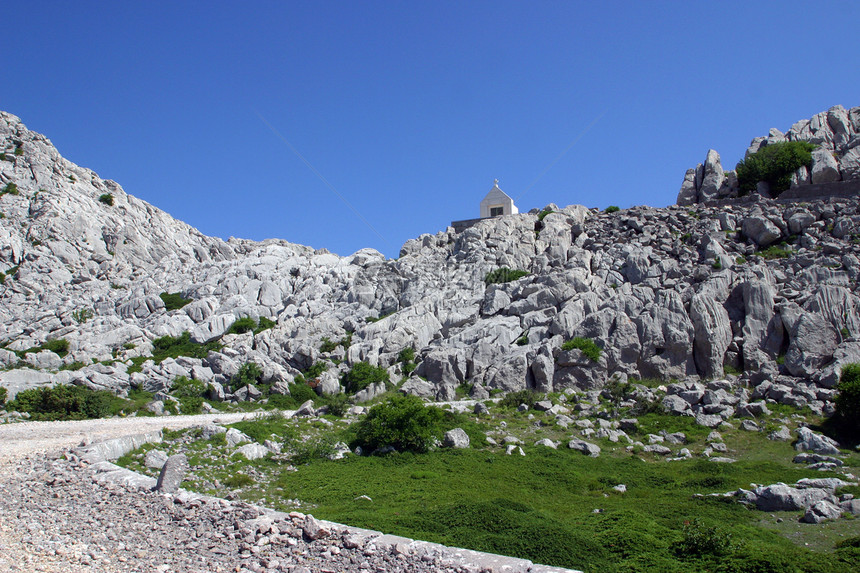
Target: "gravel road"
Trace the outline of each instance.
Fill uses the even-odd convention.
[[[162,417],[137,417],[51,422],[25,422],[0,425],[0,473],[9,464],[20,458],[32,454],[53,452],[66,448],[76,447],[85,439],[92,441],[100,441],[117,437],[159,430],[163,428],[176,429],[218,421],[228,424],[257,415],[253,413],[219,413],[202,415]]]

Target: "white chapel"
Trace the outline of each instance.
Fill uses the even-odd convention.
[[[493,187],[480,203],[480,218],[487,218],[505,215],[516,214],[519,212],[511,197],[499,188],[497,178]]]

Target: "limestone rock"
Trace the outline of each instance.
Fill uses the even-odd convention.
[[[177,491],[184,478],[189,467],[187,459],[184,454],[176,454],[167,458],[161,470],[157,483],[155,487],[155,491],[161,493],[173,493]]]

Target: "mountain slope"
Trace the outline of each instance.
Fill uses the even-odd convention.
[[[407,378],[400,389],[433,399],[452,399],[459,384],[468,383],[474,396],[485,397],[491,390],[601,389],[610,377],[695,380],[725,377],[724,365],[743,374],[728,377],[736,399],[712,405],[694,401],[683,413],[728,417],[753,397],[768,397],[828,412],[840,364],[860,360],[857,284],[860,262],[854,237],[860,217],[856,198],[785,204],[765,200],[727,203],[719,207],[637,207],[610,214],[573,206],[483,220],[459,234],[450,229],[408,241],[396,261],[368,248],[345,258],[282,241],[221,240],[209,237],[122,191],[121,187],[63,159],[45,137],[27,130],[14,115],[0,114],[0,146],[6,150],[0,165],[0,190],[12,182],[19,192],[0,196],[0,269],[10,269],[0,293],[0,382],[13,392],[36,385],[67,382],[124,392],[132,385],[160,391],[179,375],[225,386],[244,362],[260,364],[265,382],[289,382],[319,360],[330,366],[318,379],[318,391],[339,392],[341,375],[360,360],[388,368],[394,381]],[[144,362],[140,372],[127,373],[132,358],[151,355],[153,339],[186,331],[198,342],[219,339],[225,348],[200,359],[186,358]],[[270,318],[277,326],[256,334],[224,334],[240,317]],[[15,354],[61,337],[69,341],[69,353],[63,358],[48,350],[20,355]],[[507,283],[485,285],[486,274],[502,267],[530,273]],[[593,340],[602,350],[596,361],[563,343],[577,337]],[[180,309],[166,311],[160,293],[179,293],[193,302]],[[414,347],[419,367],[410,376],[403,372],[399,352]],[[321,352],[323,339],[339,340],[350,335],[348,347]],[[73,361],[90,365],[74,371],[58,370]],[[377,386],[361,394],[364,399],[383,390]]]

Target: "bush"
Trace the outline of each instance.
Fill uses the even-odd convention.
[[[587,357],[594,362],[598,362],[602,353],[602,349],[590,339],[581,337],[576,337],[571,340],[564,342],[562,346],[562,350],[567,351],[578,349]]]
[[[325,362],[317,361],[309,368],[303,372],[304,379],[314,379],[319,377],[322,373],[326,371],[328,367]]]
[[[839,383],[837,387],[838,393],[835,400],[835,420],[841,431],[853,438],[860,438],[860,364],[853,363],[843,366]]]
[[[118,400],[125,401],[104,390],[94,391],[82,386],[58,385],[53,387],[45,387],[25,390],[17,394],[15,399],[10,402],[8,406],[10,410],[29,413],[34,420],[62,420],[96,418],[104,417],[111,413],[113,401]]]
[[[244,317],[236,320],[227,331],[227,334],[242,334],[253,331],[257,326],[257,321],[249,317]]]
[[[728,554],[732,549],[731,534],[727,533],[716,527],[709,527],[703,524],[697,517],[683,524],[683,539],[675,544],[673,548],[676,554],[682,558],[695,558],[703,556],[720,556]]]
[[[620,211],[620,207],[614,205],[610,205],[612,206],[608,206],[605,210],[605,213],[609,214]]]
[[[255,362],[247,362],[239,368],[237,374],[231,379],[231,385],[234,391],[244,386],[255,384],[262,375],[262,370]]]
[[[322,343],[320,347],[320,351],[324,353],[329,353],[333,351],[338,347],[338,343],[333,342],[327,337],[323,337],[321,341]]]
[[[5,405],[8,394],[7,389],[4,387],[0,386],[0,407],[2,407]]]
[[[5,194],[15,195],[19,195],[20,193],[15,183],[9,182],[3,189],[2,193],[0,195]]]
[[[354,425],[356,436],[355,443],[368,453],[390,445],[399,451],[407,451],[422,453],[429,451],[442,436],[444,429],[445,412],[434,406],[425,406],[420,398],[413,396],[394,395],[384,402],[373,406],[365,417]]]
[[[83,324],[88,320],[93,317],[93,311],[88,308],[84,308],[78,309],[72,312],[72,318],[78,323]]]
[[[191,379],[184,376],[178,376],[171,382],[170,393],[177,398],[186,398],[201,397],[206,393],[207,387],[202,381]]]
[[[114,199],[112,195],[108,193],[107,193],[100,195],[98,201],[111,207],[114,203]]]
[[[777,143],[768,145],[738,163],[736,169],[739,187],[739,194],[743,196],[755,190],[758,182],[765,181],[770,185],[771,196],[776,197],[789,188],[792,174],[799,168],[803,166],[811,166],[812,159],[811,152],[816,146],[803,140]]]
[[[543,210],[537,215],[538,221],[542,222],[545,217],[550,214],[554,212],[551,208],[547,208]]]
[[[502,398],[499,403],[500,407],[517,408],[522,404],[527,404],[531,409],[538,400],[538,394],[533,390],[525,389],[520,391],[509,393]]]
[[[180,293],[170,293],[164,292],[159,295],[165,305],[165,309],[168,311],[177,310],[192,302],[192,299],[186,299],[182,297]]]
[[[276,326],[276,322],[266,317],[261,316],[259,319],[258,325],[254,332],[256,334],[263,331],[270,329]]]
[[[490,272],[485,277],[485,283],[489,285],[490,284],[507,283],[531,274],[527,271],[521,270],[512,270],[506,267],[502,267]]]
[[[398,360],[402,365],[403,372],[407,375],[411,374],[416,369],[415,358],[415,350],[411,347],[406,347],[399,352]]]
[[[375,367],[365,362],[358,362],[344,375],[343,380],[345,388],[348,393],[354,394],[366,388],[372,384],[380,382],[389,383],[389,376],[387,370],[381,367]]]
[[[26,350],[21,353],[22,356],[32,352],[38,352],[44,350],[49,350],[61,357],[68,355],[69,343],[64,337],[59,339],[49,340],[38,347],[33,347]]]
[[[152,360],[158,364],[166,358],[176,358],[180,356],[186,356],[194,358],[206,358],[210,351],[217,351],[221,349],[221,345],[216,342],[198,343],[191,341],[190,335],[187,331],[178,337],[165,336],[156,339],[152,341],[153,351]]]
[[[305,383],[295,383],[289,385],[290,395],[295,402],[295,405],[300,405],[309,400],[314,400],[318,397],[314,390],[310,386]]]

